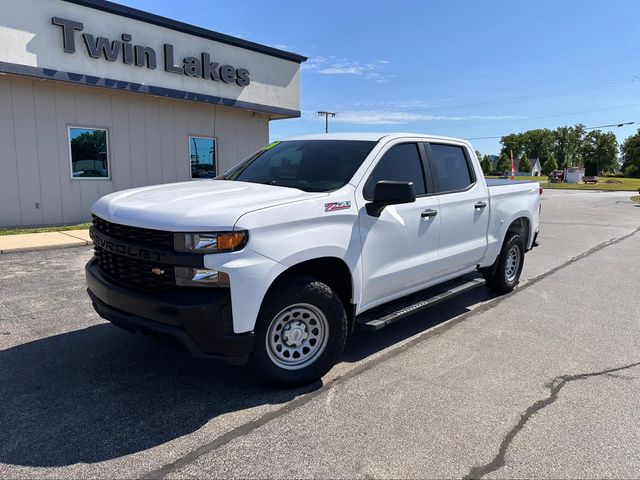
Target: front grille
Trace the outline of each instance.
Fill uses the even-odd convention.
[[[113,223],[106,221],[94,215],[92,221],[96,229],[104,234],[114,238],[136,243],[151,245],[160,249],[165,248],[174,249],[173,233],[164,231],[134,227]]]
[[[94,252],[100,271],[112,281],[127,287],[154,292],[164,292],[171,289],[176,288],[174,266],[116,254],[95,244]],[[169,232],[127,226],[106,221],[94,215],[93,224],[96,230],[112,238],[137,244],[141,244],[157,250],[173,250],[173,233]]]
[[[96,246],[94,252],[101,272],[115,282],[127,286],[143,290],[163,292],[171,289],[176,288],[174,268],[172,265],[168,265],[152,263],[133,258],[117,255]],[[164,272],[160,275],[152,272],[153,269],[159,269]]]

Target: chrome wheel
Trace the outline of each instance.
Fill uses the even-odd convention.
[[[323,312],[313,305],[300,303],[292,305],[284,309],[276,315],[269,326],[266,338],[266,349],[270,358],[278,367],[289,370],[296,370],[304,368],[314,362],[324,351],[328,342],[329,326],[328,321]]]
[[[513,282],[517,276],[520,265],[521,260],[521,256],[520,247],[517,245],[512,245],[508,252],[505,265],[505,274],[507,282]]]

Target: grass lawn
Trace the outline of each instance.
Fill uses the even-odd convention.
[[[88,229],[91,225],[91,223],[81,223],[83,224],[44,227],[22,228],[4,229],[0,229],[0,236],[7,235],[11,235],[33,233],[53,232],[62,231],[74,230],[81,229]]]
[[[640,191],[640,179],[636,178],[628,178],[616,177],[614,178],[600,177],[598,184],[579,184],[557,183],[549,183],[546,176],[537,177],[525,176],[516,176],[515,180],[532,180],[541,182],[544,188],[559,189],[595,190],[629,191]],[[622,183],[605,183],[607,181],[611,181],[620,182]],[[488,176],[485,178],[500,178],[496,177]]]

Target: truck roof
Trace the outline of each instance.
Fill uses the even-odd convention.
[[[415,137],[433,140],[444,140],[468,143],[467,141],[457,138],[432,135],[421,133],[365,132],[340,132],[342,133],[314,134],[298,136],[282,139],[285,140],[343,140],[366,141],[378,141],[384,138],[389,139],[408,137]]]

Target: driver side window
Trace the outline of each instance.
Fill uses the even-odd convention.
[[[372,199],[375,186],[377,182],[383,180],[413,182],[416,195],[426,194],[425,181],[421,158],[419,152],[417,143],[407,143],[396,145],[386,152],[374,168],[363,189],[363,196],[368,200]]]

